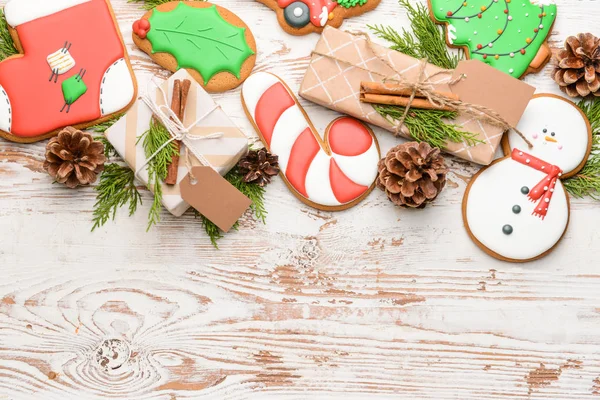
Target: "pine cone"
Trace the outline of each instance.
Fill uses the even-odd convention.
[[[246,156],[242,158],[238,164],[241,172],[245,174],[244,181],[248,183],[255,183],[262,187],[271,182],[271,178],[280,172],[277,155],[272,155],[264,149],[250,151]]]
[[[572,36],[568,37],[565,43],[565,49],[559,51],[557,58],[558,64],[554,71],[553,78],[559,85],[561,90],[573,98],[578,96],[585,97],[591,94],[600,97],[600,39],[589,33],[581,33],[576,36]]]
[[[80,185],[87,185],[96,181],[97,175],[103,170],[106,159],[104,152],[104,145],[99,141],[94,141],[91,135],[71,127],[67,127],[60,132],[57,137],[51,139],[46,148],[46,160],[44,163],[44,168],[57,182],[66,184],[69,188],[75,188]]]
[[[428,143],[409,142],[397,146],[390,150],[386,157],[380,161],[378,165],[379,175],[377,179],[377,187],[385,191],[389,199],[395,204],[399,206],[414,208],[424,208],[428,202],[433,201],[445,187],[447,170],[444,158],[440,156],[440,149],[431,147]]]

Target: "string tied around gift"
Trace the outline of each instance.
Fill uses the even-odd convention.
[[[187,126],[180,120],[178,116],[168,105],[168,97],[161,85],[158,84],[153,80],[151,81],[161,93],[164,104],[158,104],[149,94],[153,92],[149,88],[146,93],[142,98],[143,102],[149,107],[152,113],[167,130],[170,134],[171,138],[160,146],[151,156],[147,158],[143,165],[136,170],[136,175],[141,171],[165,148],[170,145],[175,141],[182,141],[185,145],[185,161],[191,180],[196,181],[192,171],[192,163],[189,155],[190,151],[199,161],[203,165],[215,169],[207,159],[190,145],[192,142],[204,140],[218,139],[224,136],[224,132],[217,132],[204,136],[198,136],[190,134],[190,130],[220,108],[220,105],[216,104],[192,123]]]
[[[352,35],[364,38],[367,45],[373,54],[394,73],[388,76],[376,73],[358,65],[352,66],[370,73],[383,76],[383,81],[393,81],[399,84],[404,89],[411,90],[411,95],[400,120],[398,120],[395,134],[399,134],[409,113],[414,100],[419,95],[423,96],[433,105],[440,108],[447,107],[458,112],[466,113],[493,125],[498,126],[506,131],[514,130],[531,149],[533,145],[519,129],[508,122],[498,113],[494,110],[482,105],[473,104],[457,99],[448,98],[435,90],[435,85],[445,84],[451,86],[467,78],[466,74],[462,74],[452,79],[453,70],[442,69],[429,76],[425,73],[429,62],[427,58],[419,59],[419,73],[416,81],[411,81],[405,78],[402,72],[387,58],[378,52],[368,34],[364,32],[346,32]],[[312,53],[338,62],[347,63],[349,62],[331,54],[327,54],[314,50]],[[449,77],[435,80],[438,76],[445,74]]]

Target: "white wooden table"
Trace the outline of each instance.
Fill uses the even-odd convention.
[[[90,234],[95,193],[91,187],[73,191],[53,184],[42,168],[45,144],[19,145],[1,141],[0,150],[0,399],[272,399],[504,399],[600,399],[600,206],[590,199],[572,201],[572,223],[563,241],[548,258],[524,265],[513,265],[492,260],[469,240],[459,210],[466,183],[479,167],[450,157],[449,185],[433,206],[421,211],[398,210],[377,190],[358,206],[342,213],[319,212],[299,203],[278,178],[267,192],[267,226],[245,216],[238,231],[220,241],[220,251],[214,250],[191,212],[179,219],[162,212],[163,223],[146,234],[146,214],[152,197],[145,191],[143,207],[133,219],[122,213],[116,222]],[[252,27],[260,49],[256,70],[276,72],[297,90],[318,36],[292,37],[281,31],[271,10],[251,0],[223,0],[218,3],[237,13]],[[588,31],[600,36],[600,2],[596,0],[561,0],[551,45],[558,46],[570,34]],[[124,0],[112,0],[142,89],[151,75],[169,76],[132,45],[131,25],[143,12]],[[394,0],[384,0],[376,11],[346,22],[344,29],[365,30],[368,22],[407,26],[407,18]],[[238,90],[215,96],[239,126],[252,133],[241,107]],[[336,114],[302,100],[315,125],[322,130]],[[526,79],[541,92],[559,93],[547,70]],[[389,134],[376,129],[383,153],[399,142]],[[107,339],[114,339],[115,355],[100,345]]]

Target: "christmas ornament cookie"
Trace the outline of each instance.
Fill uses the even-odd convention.
[[[191,1],[175,1],[160,5],[147,13],[133,24],[133,40],[140,49],[150,55],[153,60],[161,66],[173,72],[185,68],[208,92],[223,92],[239,86],[250,74],[255,64],[256,42],[248,26],[236,15],[224,8],[207,2]]]
[[[590,124],[583,112],[569,101],[553,95],[537,95],[531,101],[517,127],[532,144],[532,148],[514,131],[506,135],[503,145],[506,157],[481,170],[469,183],[463,201],[463,217],[466,229],[475,243],[490,255],[505,261],[524,262],[541,258],[550,252],[560,240],[566,231],[570,215],[568,196],[560,180],[575,175],[585,164],[591,151],[592,141]]]
[[[289,88],[276,76],[269,73],[261,72],[250,76],[242,87],[242,101],[247,115],[268,151],[278,156],[280,174],[292,192],[303,202],[318,209],[332,211],[344,210],[353,206],[365,198],[374,187],[378,172],[377,165],[380,158],[379,145],[371,129],[355,119],[344,116],[333,121],[327,128],[322,140],[306,114]]]
[[[287,33],[294,35],[305,35],[314,32],[320,33],[325,26],[340,27],[344,19],[360,15],[372,10],[380,3],[380,0],[265,0],[256,0],[275,11],[280,25]]]
[[[534,3],[529,0],[429,0],[430,11],[433,19],[438,23],[446,25],[446,33],[447,41],[450,46],[464,48],[467,57],[483,61],[500,70],[518,78],[530,73],[539,72],[552,57],[547,41],[556,17],[557,6],[544,0]]]
[[[15,47],[21,53],[0,62],[0,136],[16,142],[33,142],[53,136],[66,126],[73,126],[80,129],[99,123],[127,109],[135,100],[137,87],[134,75],[109,0],[11,0],[6,4],[4,12]]]

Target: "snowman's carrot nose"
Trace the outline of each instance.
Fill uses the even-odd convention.
[[[545,140],[549,142],[557,143],[557,140],[549,136],[545,136]]]

